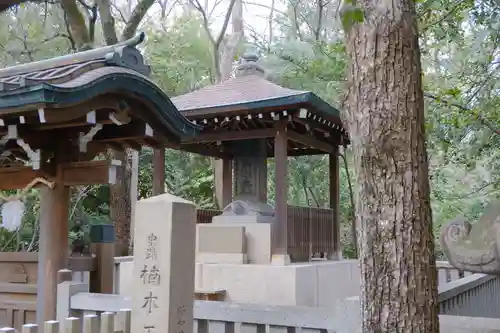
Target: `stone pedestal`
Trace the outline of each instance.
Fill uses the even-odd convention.
[[[242,224],[263,223],[271,223],[274,218],[266,216],[248,215],[221,215],[212,217],[212,224],[229,224],[238,223]]]
[[[229,225],[198,224],[196,238],[196,263],[218,263],[241,264],[247,263],[245,228],[239,225]]]
[[[337,301],[350,297],[359,295],[361,276],[360,278],[359,262],[355,260],[346,260],[342,261],[327,261],[285,265],[231,264],[196,264],[196,291],[200,293],[216,293],[225,292],[225,301],[237,303],[249,303],[271,305],[318,307],[330,307],[335,305]],[[132,294],[133,288],[127,288],[128,283],[121,283],[119,293],[125,296]],[[131,269],[128,267],[120,268],[120,276],[125,269]]]
[[[271,264],[271,223],[251,223],[231,222],[227,221],[219,224],[211,223],[213,224],[197,225],[197,232],[198,243],[197,252],[197,263],[226,263]],[[200,239],[204,242],[203,249],[200,245]],[[233,238],[229,240],[231,233]]]

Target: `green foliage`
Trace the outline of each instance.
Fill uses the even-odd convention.
[[[362,9],[356,6],[355,1],[352,0],[350,1],[345,0],[344,9],[341,14],[341,19],[342,25],[345,31],[349,32],[352,27],[356,24],[364,21],[364,13]]]
[[[200,155],[167,149],[165,155],[165,188],[167,192],[191,200],[196,203],[199,208],[215,208],[214,191],[214,179],[212,167],[209,159]],[[141,152],[140,161],[139,186],[140,197],[144,198],[152,195],[152,159],[153,153],[151,149],[146,148]]]
[[[209,41],[202,27],[202,20],[194,16],[182,16],[174,20],[171,26],[159,30],[153,28],[149,28],[148,37],[145,47],[146,56],[152,68],[152,76],[156,83],[160,85],[169,96],[177,96],[194,90],[205,85],[210,84],[212,75],[211,70],[212,58],[210,52],[210,46]]]

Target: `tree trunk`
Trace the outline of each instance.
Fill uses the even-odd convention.
[[[362,282],[362,298],[363,332],[412,332],[439,333],[437,297],[437,271],[436,273],[428,174],[428,161],[425,144],[424,125],[424,104],[422,87],[420,55],[415,10],[413,0],[394,0],[390,2],[380,2],[376,0],[359,0],[355,10],[363,13],[363,19],[349,27],[344,24],[346,31],[347,50],[351,60],[349,67],[349,89],[346,102],[350,131],[355,157],[355,173],[357,178],[356,209],[357,224],[361,227],[359,241]]]
[[[108,158],[121,161],[122,167],[117,169],[117,182],[110,186],[110,203],[109,201],[111,219],[115,227],[115,256],[126,256],[132,254],[128,252],[131,248],[130,244],[131,240],[131,206],[130,189],[132,174],[131,152],[108,150]]]

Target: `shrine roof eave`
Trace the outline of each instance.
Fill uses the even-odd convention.
[[[79,104],[97,97],[109,94],[121,94],[125,97],[147,102],[150,111],[157,122],[156,127],[160,126],[163,130],[180,138],[197,135],[200,131],[201,127],[192,123],[183,116],[159,87],[147,78],[128,69],[115,67],[104,67],[86,73],[74,80],[61,84],[53,84],[43,83],[4,91],[0,91],[0,115],[7,115],[37,109],[41,106],[46,107],[61,108],[66,106]]]
[[[189,119],[201,118],[211,116],[222,116],[229,114],[247,111],[249,114],[251,111],[260,112],[264,110],[284,110],[302,107],[306,107],[312,112],[327,119],[334,120],[340,120],[340,111],[313,93],[311,92],[301,92],[295,95],[282,96],[274,98],[258,100],[246,101],[239,103],[224,104],[192,109],[184,109],[180,108],[181,113]]]

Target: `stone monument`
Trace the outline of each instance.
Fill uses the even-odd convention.
[[[463,218],[458,218],[451,221],[442,228],[440,240],[442,249],[451,265],[461,270],[478,273],[493,274],[500,274],[500,202],[497,201],[490,204],[483,215],[478,222],[471,224]]]
[[[222,214],[213,218],[213,223],[239,222],[242,223],[271,223],[275,215],[275,209],[267,203],[267,162],[266,139],[251,139],[233,142],[234,149],[237,153],[234,158],[234,200],[228,205],[224,209]],[[247,62],[245,72],[247,76],[253,73],[261,73],[257,68],[255,71],[250,71],[252,63]]]
[[[134,263],[132,288],[132,332],[157,333],[165,332],[184,333],[193,332],[193,312],[195,261],[195,241],[196,209],[192,203],[169,194],[165,194],[140,201],[136,204],[134,236]]]

